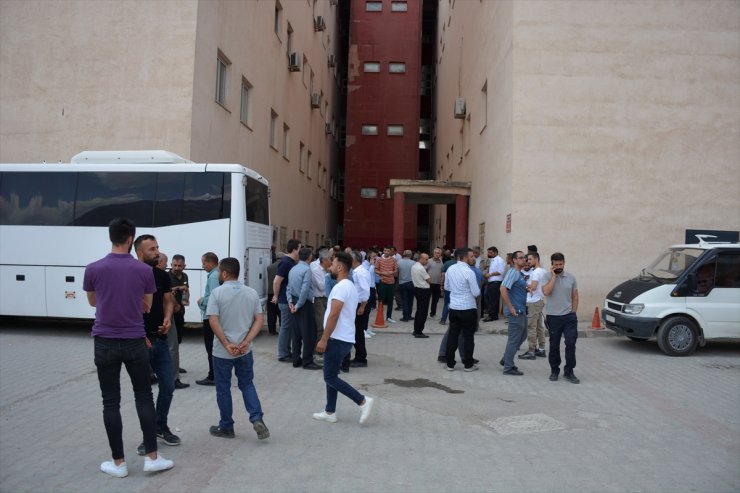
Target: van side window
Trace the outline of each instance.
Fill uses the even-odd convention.
[[[714,285],[715,272],[716,268],[716,259],[703,265],[697,269],[697,294],[703,296],[707,294],[711,290]]]
[[[734,253],[718,255],[715,282],[715,287],[732,288],[740,288],[740,254]]]

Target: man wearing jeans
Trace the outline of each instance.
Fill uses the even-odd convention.
[[[462,333],[464,344],[462,359],[464,366],[464,371],[471,372],[479,369],[473,361],[474,345],[474,333],[477,327],[477,311],[476,298],[480,293],[479,285],[475,275],[469,265],[474,261],[472,250],[468,248],[459,248],[455,250],[456,263],[446,270],[444,280],[444,289],[450,292],[449,315],[450,323],[446,349],[446,369],[452,372],[455,368],[455,352],[458,348],[460,334]]]
[[[133,258],[130,254],[136,230],[134,222],[124,218],[116,218],[109,223],[109,237],[112,244],[111,253],[86,267],[83,282],[89,304],[97,309],[92,330],[94,338],[94,357],[104,406],[103,413],[105,427],[113,460],[104,462],[100,466],[101,471],[112,476],[121,478],[129,475],[125,460],[122,436],[122,421],[120,411],[120,366],[125,365],[133,387],[137,412],[144,438],[146,457],[143,471],[160,471],[172,468],[174,464],[157,453],[155,412],[149,375],[149,356],[145,339],[143,313],[149,311],[156,288],[151,268]]]
[[[208,375],[203,380],[196,380],[195,384],[211,386],[214,385],[214,379],[212,355],[214,339],[214,334],[210,325],[206,310],[212,291],[218,286],[219,272],[217,268],[218,262],[218,258],[216,254],[212,252],[207,252],[202,257],[202,267],[207,273],[207,279],[203,297],[199,299],[197,303],[201,311],[201,317],[203,320],[203,336],[204,344],[207,354],[209,368]]]
[[[560,340],[562,336],[565,340],[565,357],[564,378],[575,385],[581,382],[573,373],[576,363],[576,343],[578,335],[577,326],[577,311],[579,299],[577,284],[575,277],[564,270],[565,261],[562,253],[557,252],[551,255],[551,265],[550,272],[544,274],[542,281],[542,292],[548,298],[546,308],[546,322],[550,335],[550,353],[548,357],[551,369],[550,381],[557,381],[559,376],[561,359],[560,354]]]
[[[338,281],[329,294],[328,299],[328,306],[324,320],[325,330],[316,347],[317,352],[324,355],[323,375],[326,387],[326,405],[324,411],[312,414],[314,419],[333,423],[337,421],[335,412],[338,393],[340,392],[349,398],[359,406],[361,411],[360,424],[365,423],[369,417],[375,400],[368,396],[364,396],[348,383],[339,378],[340,366],[345,358],[350,352],[356,338],[355,318],[358,302],[357,290],[349,279],[349,274],[352,267],[352,257],[344,252],[339,252],[333,259],[330,272]]]
[[[252,342],[262,329],[264,318],[258,294],[254,289],[243,284],[239,279],[240,265],[237,259],[229,257],[221,260],[219,264],[219,277],[223,284],[212,292],[206,311],[216,339],[213,350],[213,358],[217,403],[220,413],[219,425],[210,427],[210,434],[217,437],[234,438],[234,421],[232,417],[231,377],[233,368],[251,424],[261,441],[271,436],[263,420],[263,413],[254,383]]]
[[[501,284],[500,291],[501,297],[504,303],[504,312],[508,319],[508,336],[504,356],[504,374],[519,376],[524,375],[514,364],[514,357],[517,351],[527,336],[527,319],[526,308],[527,292],[526,279],[522,276],[521,271],[526,262],[526,257],[523,252],[517,251],[512,254],[513,268],[509,270]]]

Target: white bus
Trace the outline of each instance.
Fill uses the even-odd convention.
[[[161,250],[171,258],[177,253],[185,256],[190,286],[190,304],[186,310],[186,322],[200,322],[201,318],[196,302],[203,292],[206,276],[201,266],[201,256],[210,250],[220,258],[234,257],[240,260],[244,282],[255,289],[264,301],[266,297],[266,267],[270,261],[271,234],[267,180],[255,172],[238,164],[197,164],[165,151],[81,152],[68,163],[0,164],[0,315],[72,318],[94,318],[94,308],[89,306],[82,285],[85,266],[110,252],[107,225],[114,217],[127,217],[135,222],[138,235],[148,233],[156,236]]]

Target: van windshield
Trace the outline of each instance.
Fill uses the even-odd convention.
[[[645,279],[645,277],[661,281],[671,282],[678,278],[683,272],[689,268],[704,251],[704,250],[696,248],[673,248],[664,252],[654,261],[647,267],[642,270],[640,277]]]

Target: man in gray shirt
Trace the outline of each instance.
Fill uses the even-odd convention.
[[[550,381],[557,381],[560,371],[561,358],[560,353],[560,340],[562,336],[565,341],[565,357],[564,378],[575,385],[581,382],[573,373],[576,363],[576,343],[578,335],[576,314],[579,300],[577,284],[575,277],[564,270],[565,261],[562,253],[557,252],[551,255],[551,267],[549,272],[544,274],[542,281],[542,293],[547,297],[546,312],[546,322],[550,335],[550,353],[548,357],[551,368]]]
[[[234,422],[232,415],[231,376],[233,368],[251,422],[259,440],[268,438],[271,434],[263,421],[263,414],[257,392],[253,382],[253,356],[251,344],[262,328],[264,319],[258,293],[252,288],[244,285],[239,279],[240,265],[237,259],[229,257],[221,260],[219,264],[219,279],[223,284],[212,291],[206,310],[206,314],[216,339],[213,349],[213,360],[216,398],[221,418],[218,426],[210,426],[210,435],[225,438],[234,438]]]
[[[402,317],[401,321],[406,322],[411,321],[414,295],[414,291],[411,273],[411,269],[415,263],[411,258],[413,253],[409,250],[403,251],[403,257],[398,263],[398,269],[399,273],[398,280],[401,299]]]
[[[292,336],[292,360],[294,369],[301,367],[308,370],[318,370],[322,368],[313,361],[313,353],[316,342],[316,330],[314,318],[312,273],[309,265],[312,259],[312,248],[304,247],[299,250],[299,261],[290,271],[286,293],[289,309],[294,318],[294,328]]]
[[[434,248],[432,256],[426,266],[428,273],[430,277],[429,281],[431,293],[431,300],[429,317],[433,319],[435,318],[439,299],[441,294],[441,276],[443,264],[441,258],[442,252],[440,248]]]

